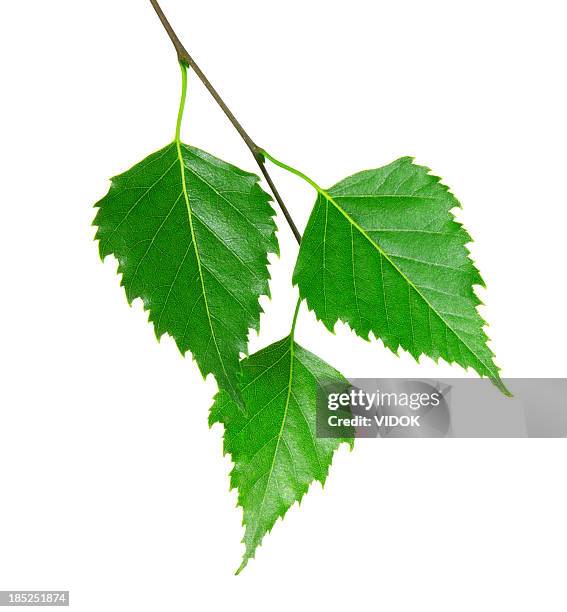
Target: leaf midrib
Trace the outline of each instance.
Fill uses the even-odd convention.
[[[267,472],[268,477],[264,489],[260,505],[258,511],[258,516],[255,528],[251,538],[252,541],[255,541],[260,525],[259,523],[264,505],[269,484],[272,477],[279,448],[280,442],[283,437],[284,426],[287,420],[287,416],[292,392],[294,353],[294,339],[292,334],[289,338],[289,346],[278,362],[289,354],[290,360],[288,383],[288,387],[285,405],[280,427],[277,436],[277,440],[272,459],[270,468]]]
[[[204,303],[212,339],[224,374],[226,379],[225,382],[234,390],[232,383],[226,369],[218,344],[215,331],[214,329],[205,286],[201,259],[195,233],[193,222],[193,212],[190,204],[185,176],[185,162],[183,158],[180,139],[176,139],[175,143],[178,161],[180,166],[182,189],[187,211],[191,235],[199,273],[199,276]]]

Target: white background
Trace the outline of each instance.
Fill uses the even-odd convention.
[[[228,489],[229,458],[221,456],[221,427],[207,428],[207,412],[216,387],[211,377],[204,384],[189,356],[183,361],[170,338],[157,343],[139,303],[128,308],[111,258],[101,265],[94,240],[92,204],[106,193],[110,178],[172,140],[179,93],[179,70],[170,44],[147,0],[35,1],[20,0],[3,7],[0,29],[2,66],[0,259],[1,263],[0,504],[0,589],[71,589],[73,609],[80,611],[277,610],[469,610],[566,610],[565,440],[421,440],[359,442],[354,452],[339,451],[324,492],[319,485],[275,527],[241,577],[232,576],[242,551],[241,513]],[[503,376],[565,376],[565,236],[566,50],[564,2],[503,0],[287,1],[164,0],[163,5],[187,46],[258,143],[327,186],[359,169],[383,165],[402,155],[413,155],[444,178],[465,206],[459,216],[476,240],[470,249],[487,282],[482,310]],[[366,344],[340,325],[334,338],[304,310],[297,331],[299,341],[349,376],[459,376],[461,370],[423,358],[419,366],[406,354],[397,359],[378,342]],[[192,77],[183,139],[255,172],[249,152],[199,83]],[[287,334],[295,298],[289,279],[297,249],[282,218],[278,218],[282,257],[271,262],[273,301],[264,300],[261,338],[251,338],[253,351]],[[274,176],[301,229],[314,199],[310,187],[274,168]]]

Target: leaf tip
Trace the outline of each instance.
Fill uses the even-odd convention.
[[[248,561],[248,559],[246,556],[242,561],[240,565],[237,569],[234,574],[236,576],[240,575],[247,565]]]
[[[492,383],[502,392],[504,396],[510,398],[514,397],[513,393],[509,390],[501,379],[501,378],[497,376],[498,377],[491,378]]]

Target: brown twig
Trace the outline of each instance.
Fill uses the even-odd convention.
[[[262,150],[252,139],[237,119],[216,90],[185,48],[166,17],[157,0],[150,0],[152,5],[169,37],[176,51],[179,61],[188,65],[195,73],[234,127],[249,149],[257,163],[298,243],[301,241],[301,236],[270,175],[267,170]]]

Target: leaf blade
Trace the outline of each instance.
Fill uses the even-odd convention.
[[[258,329],[261,310],[257,300],[262,295],[269,295],[267,254],[278,250],[270,198],[258,185],[258,178],[193,147],[173,143],[150,155],[125,173],[113,178],[108,195],[95,205],[98,209],[95,221],[101,259],[111,254],[117,257],[128,302],[141,297],[158,339],[165,333],[172,335],[182,355],[191,350],[203,376],[213,372],[220,386],[226,389],[236,401],[240,401],[237,386],[240,353],[245,353],[249,328]]]
[[[450,211],[461,205],[443,184],[424,167],[415,165],[410,158],[402,158],[385,167],[361,172],[345,179],[327,191],[321,190],[306,228],[294,274],[301,295],[322,322],[331,330],[339,319],[348,323],[357,334],[366,339],[372,331],[395,353],[401,347],[418,359],[421,354],[474,368],[481,376],[488,376],[505,394],[509,393],[502,383],[483,329],[485,323],[476,309],[480,302],[474,291],[474,284],[483,284],[482,278],[470,259],[466,244],[472,240]]]
[[[243,414],[223,391],[218,394],[211,410],[209,424],[221,423],[225,426],[224,451],[232,456],[234,467],[231,473],[231,488],[238,488],[238,501],[243,510],[245,553],[238,574],[254,555],[264,536],[297,500],[299,503],[313,481],[325,482],[334,452],[343,441],[352,445],[352,438],[317,439],[315,424],[317,394],[322,384],[333,383],[347,387],[348,383],[339,373],[317,357],[287,337],[243,361],[242,391],[247,412]]]

